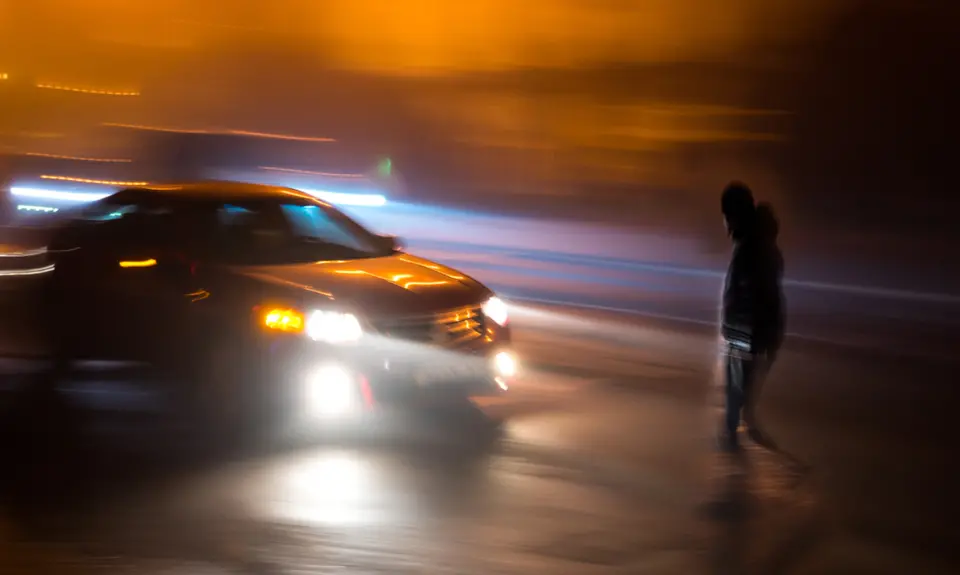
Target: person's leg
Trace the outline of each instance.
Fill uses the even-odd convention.
[[[744,411],[744,422],[747,427],[747,432],[752,441],[761,446],[769,449],[778,450],[777,444],[760,428],[756,412],[763,385],[772,363],[767,357],[761,357],[753,361],[745,377],[746,387]]]
[[[741,419],[741,414],[744,404],[744,388],[743,384],[744,364],[746,360],[734,351],[728,351],[726,357],[725,387],[726,395],[726,407],[724,431],[725,435],[724,439],[729,447],[736,447],[738,440],[738,430]]]
[[[743,363],[742,383],[744,392],[743,407],[743,421],[748,430],[754,429],[756,425],[756,407],[763,379],[760,373],[764,358],[757,357],[751,361]]]

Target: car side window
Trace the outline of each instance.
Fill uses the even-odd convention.
[[[253,202],[248,204],[222,204],[218,206],[216,215],[217,227],[215,236],[216,250],[219,255],[233,261],[245,261],[258,258],[260,254],[269,252],[289,241],[292,233],[289,226],[275,206],[271,204],[261,204]]]
[[[280,207],[284,216],[290,224],[294,234],[300,238],[345,247],[359,251],[371,249],[358,234],[353,233],[343,222],[336,219],[328,212],[315,205],[285,204]]]
[[[107,198],[91,203],[71,212],[69,216],[68,224],[57,233],[51,242],[50,248],[54,251],[68,250],[79,247],[97,250],[102,249],[111,243],[118,221],[136,212],[138,205],[138,197],[133,192],[120,192]]]
[[[116,220],[137,210],[139,199],[133,192],[120,192],[109,197],[93,202],[74,212],[71,219],[75,222],[82,223],[104,222]]]

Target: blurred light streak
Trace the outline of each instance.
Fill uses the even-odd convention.
[[[305,170],[277,167],[263,166],[259,166],[259,169],[263,170],[290,173],[340,178],[351,179],[360,179],[365,177],[364,174],[329,172]]]
[[[142,181],[126,181],[104,180],[99,180],[73,177],[49,175],[41,175],[40,179],[63,181],[78,183],[99,185],[116,186],[143,186],[148,185],[148,182]]]
[[[95,201],[107,197],[114,192],[97,194],[99,193],[63,191],[31,187],[17,187],[11,188],[11,194],[20,197],[78,202]],[[333,204],[339,205],[373,207],[382,207],[388,202],[382,194],[356,194],[332,192],[317,190],[301,189],[301,191]],[[46,176],[40,176],[46,179],[62,180],[89,184],[123,186],[136,186],[147,185],[147,182],[124,182],[101,180],[68,179],[64,177]]]
[[[119,158],[103,158],[87,157],[63,155],[31,152],[23,154],[27,156],[40,157],[55,159],[61,159],[75,161],[95,162],[104,163],[128,163],[132,161],[131,159]]]
[[[434,286],[447,285],[451,282],[440,280],[438,281],[416,281],[404,283],[401,287],[408,290],[412,287],[427,287]]]
[[[135,90],[109,90],[89,88],[76,87],[50,83],[36,83],[37,88],[71,92],[95,95],[120,96],[129,97],[136,96],[140,96],[140,92]]]
[[[236,130],[227,130],[221,133],[232,135],[235,135],[257,137],[271,139],[276,139],[298,141],[331,143],[337,141],[333,138],[319,137],[297,136],[270,133]]]
[[[0,258],[16,258],[29,257],[46,254],[47,252],[46,247],[36,248],[27,250],[13,251],[4,251],[0,250]],[[4,248],[8,247],[0,244]]]
[[[0,80],[7,80],[9,79],[9,75],[6,73],[0,73]]]
[[[10,192],[13,196],[40,199],[46,199],[76,202],[85,202],[96,201],[112,195],[113,192],[98,193],[88,192],[72,192],[37,188],[16,186],[10,188]]]
[[[154,126],[133,124],[113,123],[103,123],[102,125],[106,127],[113,127],[149,131],[154,131],[175,133],[198,134],[212,134],[212,131],[200,129],[172,128]]]
[[[150,131],[199,134],[244,136],[260,138],[309,142],[330,143],[338,141],[332,138],[322,137],[299,136],[273,133],[226,129],[221,130],[174,128],[145,125],[117,123],[103,123],[102,125],[106,127],[114,127]]]
[[[53,263],[45,266],[34,268],[15,270],[0,270],[0,277],[30,276],[43,274],[51,272],[55,269]]]
[[[385,196],[378,194],[356,194],[307,189],[301,187],[300,191],[306,193],[333,204],[354,206],[381,207],[387,204]]]
[[[512,295],[508,298],[512,301],[523,302],[535,305],[540,304],[560,308],[589,310],[605,312],[616,314],[665,320],[673,322],[707,326],[717,326],[717,321],[707,321],[689,317],[638,310],[633,308],[592,304],[552,298],[525,297],[525,296]],[[511,305],[511,310],[515,310],[514,315],[526,314],[530,316],[538,314],[546,314],[551,312],[534,308]],[[579,325],[596,324],[595,319],[581,319]],[[627,326],[623,329],[632,329]],[[571,318],[565,318],[568,322]]]
[[[21,204],[17,206],[17,210],[24,211],[42,212],[49,213],[53,213],[59,211],[59,209],[54,207],[25,204]]]

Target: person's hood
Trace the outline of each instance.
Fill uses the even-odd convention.
[[[410,315],[440,311],[470,305],[478,305],[493,294],[486,287],[466,275],[445,266],[407,254],[397,254],[385,257],[339,261],[323,261],[312,263],[234,268],[235,272],[276,287],[278,291],[289,295],[298,294],[303,298],[352,309],[371,316]]]

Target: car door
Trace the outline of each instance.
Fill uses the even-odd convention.
[[[102,201],[96,202],[73,214],[68,223],[57,232],[49,247],[56,267],[50,287],[47,309],[54,345],[65,347],[58,352],[85,359],[113,359],[123,356],[117,345],[124,338],[118,335],[120,325],[115,285],[118,248],[128,241],[122,220],[137,208],[137,195],[124,191]]]
[[[169,362],[182,352],[183,334],[190,332],[191,296],[197,289],[191,257],[178,240],[175,207],[169,203],[150,199],[139,203],[115,228],[112,246],[105,255],[110,259],[101,278],[100,293],[103,319],[109,322],[112,348],[121,358],[153,363]]]

